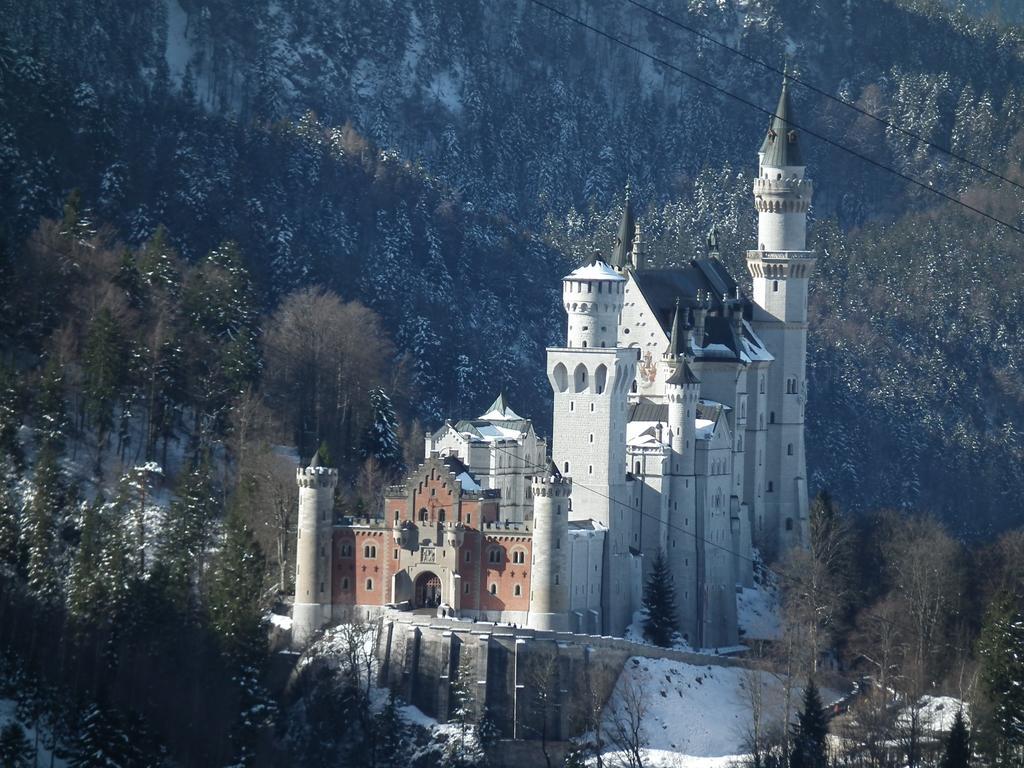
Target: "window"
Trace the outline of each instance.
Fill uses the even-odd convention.
[[[569,466],[570,466],[568,461],[565,461],[564,464],[564,470],[563,470],[565,473],[569,473]]]
[[[395,509],[394,514],[394,523],[398,523],[400,519],[400,511]]]
[[[468,582],[464,584],[464,594],[470,594],[471,586]]]
[[[767,492],[773,492],[773,483],[774,482],[770,481],[767,484]]]
[[[785,526],[787,531],[789,531],[793,530],[793,522],[792,518],[787,518],[786,521]]]
[[[770,412],[769,417],[769,423],[774,425],[775,421],[775,412]]]
[[[522,549],[517,549],[512,551],[512,562],[515,564],[525,564],[525,553]]]
[[[521,585],[517,584],[514,587],[514,596],[519,597],[522,595],[522,589]]]
[[[787,455],[792,456],[793,454],[793,443],[792,445],[791,443],[787,445]]]
[[[444,523],[446,519],[446,514],[444,509],[440,509],[438,513],[438,520],[440,523]]]
[[[352,543],[342,543],[340,549],[340,557],[352,557]]]
[[[372,591],[373,589],[373,582],[372,578],[367,578],[366,580],[365,587],[367,591]]]
[[[368,545],[364,545],[364,558],[376,558],[376,547],[373,545],[366,544]]]
[[[777,292],[779,288],[779,284],[777,280],[773,280],[773,286],[772,288],[773,292]]]
[[[490,549],[488,553],[488,561],[491,563],[502,563],[502,550],[496,547]]]
[[[421,508],[419,511],[419,518],[420,522],[427,522],[429,514],[426,508]]]
[[[465,553],[465,562],[471,562],[471,551],[467,550]]]
[[[489,587],[489,592],[492,596],[496,596],[497,594],[497,584],[495,583],[491,583]]]
[[[349,590],[350,586],[349,577],[343,577],[341,581],[341,589],[345,591]]]

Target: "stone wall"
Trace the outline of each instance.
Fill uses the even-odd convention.
[[[764,668],[763,664],[743,659],[707,655],[655,647],[611,637],[572,634],[432,618],[388,610],[381,616],[382,628],[377,652],[380,660],[380,682],[439,722],[449,721],[453,707],[452,686],[460,672],[469,676],[469,689],[474,692],[473,709],[478,719],[486,709],[504,738],[566,740],[587,730],[590,717],[607,703],[626,660],[631,657],[666,658],[703,666],[738,666]]]

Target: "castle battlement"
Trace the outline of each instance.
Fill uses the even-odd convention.
[[[754,180],[753,189],[755,195],[811,195],[813,191],[813,183],[810,179],[796,178],[766,178],[762,177]]]

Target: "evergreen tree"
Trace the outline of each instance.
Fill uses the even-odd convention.
[[[103,544],[102,517],[101,508],[103,503],[101,498],[97,498],[93,503],[86,505],[82,521],[78,546],[68,579],[67,592],[67,605],[73,615],[81,617],[89,617],[96,614],[103,615],[102,584],[99,571]]]
[[[971,756],[970,737],[962,708],[959,708],[956,714],[952,728],[946,739],[945,747],[939,768],[969,768]]]
[[[31,589],[42,597],[53,598],[58,592],[58,577],[56,560],[58,515],[64,503],[63,480],[55,452],[45,446],[38,455],[35,470],[34,495],[29,505],[26,534],[28,554],[28,582]]]
[[[828,768],[827,741],[828,727],[818,691],[813,680],[809,680],[804,692],[803,708],[793,729],[790,768]]]
[[[184,477],[180,489],[171,504],[161,540],[158,545],[157,560],[163,575],[170,600],[181,613],[188,613],[195,605],[196,587],[209,537],[210,527],[220,512],[217,494],[213,486],[208,462],[202,461]]]
[[[259,657],[264,644],[261,628],[262,620],[262,598],[265,575],[265,559],[252,531],[236,508],[229,514],[225,524],[224,540],[213,567],[207,602],[212,626],[229,656],[243,664]]]
[[[644,637],[651,642],[664,647],[670,646],[678,631],[676,618],[677,614],[675,589],[667,560],[660,550],[657,554],[644,592],[643,605],[645,616],[643,622]]]
[[[384,768],[399,768],[408,762],[408,757],[403,739],[404,724],[399,715],[395,695],[393,691],[389,694],[386,704],[375,717],[374,722],[376,753],[375,765]]]
[[[22,727],[18,722],[12,722],[0,729],[0,765],[4,768],[28,768],[35,763],[35,752]]]
[[[0,568],[5,567],[19,571],[24,564],[23,545],[21,534],[21,512],[12,485],[14,474],[12,463],[8,457],[0,455]]]
[[[399,474],[404,470],[402,449],[397,434],[397,421],[391,400],[381,388],[371,390],[370,399],[372,414],[372,421],[368,427],[363,441],[363,456],[376,458],[387,473]]]
[[[0,362],[0,457],[8,457],[19,467],[23,465],[21,446],[18,437],[18,432],[21,420],[19,402],[20,396],[17,378],[14,372]]]
[[[78,736],[70,763],[73,768],[140,768],[147,763],[135,745],[135,738],[115,711],[99,704],[93,704],[86,709],[81,719]]]
[[[992,600],[980,637],[978,649],[981,660],[981,678],[982,706],[979,711],[978,726],[979,744],[993,762],[1001,764],[1016,764],[1024,755],[1024,622],[1012,594],[1001,593]]]
[[[64,380],[62,367],[55,359],[51,359],[42,373],[34,405],[37,432],[41,450],[48,448],[58,454],[63,449],[68,427],[64,394]]]
[[[86,341],[83,359],[83,370],[85,378],[84,388],[86,411],[97,430],[99,447],[101,452],[113,422],[113,407],[125,385],[126,373],[126,348],[117,322],[109,309],[102,307],[90,327]]]
[[[120,265],[113,279],[114,284],[121,288],[127,296],[129,305],[136,309],[142,307],[145,297],[145,284],[134,254],[127,249],[123,252]]]

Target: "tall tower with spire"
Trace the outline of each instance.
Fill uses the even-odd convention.
[[[811,181],[806,177],[798,130],[794,127],[788,77],[784,79],[777,107],[759,151],[759,173],[753,185],[755,207],[758,212],[758,247],[747,252],[747,267],[752,277],[755,306],[753,327],[775,358],[767,373],[765,476],[763,529],[753,531],[755,540],[770,557],[806,542],[808,506],[804,436],[804,413],[806,398],[806,366],[808,285],[816,264],[816,255],[806,248],[806,220],[813,189]]]

